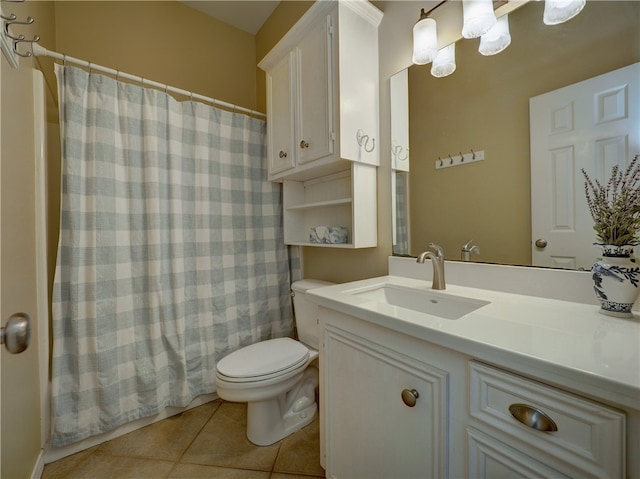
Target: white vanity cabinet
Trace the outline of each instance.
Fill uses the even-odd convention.
[[[464,377],[464,358],[441,356],[434,364],[428,354],[420,354],[421,345],[407,337],[403,337],[330,310],[320,308],[320,323],[323,334],[320,366],[321,418],[321,455],[325,460],[326,478],[433,478],[462,477],[462,469],[450,474],[449,460],[451,425],[450,404],[463,404],[464,396],[459,389],[461,384],[451,384],[452,372],[461,372],[456,377]],[[454,436],[459,442],[463,437],[454,432]]]
[[[321,305],[319,309],[319,322],[322,334],[320,357],[321,455],[329,478],[532,478],[626,478],[627,416],[624,411],[544,383],[538,378],[526,377],[451,349]],[[541,431],[550,424],[555,424],[556,431]],[[629,421],[638,421],[634,415]]]
[[[269,173],[270,180],[283,182],[285,244],[342,248],[376,247],[377,243],[377,168],[379,162],[378,119],[379,115],[378,28],[383,13],[365,0],[346,0],[338,2],[329,0],[315,3],[258,65],[266,72],[267,92],[267,133]],[[310,229],[318,226],[338,226],[347,228],[348,238],[345,244],[310,243]]]
[[[480,478],[511,477],[529,478],[540,477],[625,478],[625,414],[621,411],[521,376],[471,360],[469,366],[470,423],[467,430],[469,454],[469,476]]]

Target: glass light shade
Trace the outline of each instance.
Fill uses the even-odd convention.
[[[413,63],[420,65],[432,62],[436,56],[438,51],[437,44],[437,38],[436,23],[434,19],[430,18],[423,18],[414,25],[413,32]]]
[[[479,37],[488,31],[497,22],[496,17],[494,12],[492,0],[463,0],[463,21],[462,36],[467,39]]]
[[[511,36],[509,30],[508,15],[506,14],[497,20],[497,22],[488,32],[481,36],[479,48],[479,52],[483,55],[487,56],[494,55],[501,52],[509,46],[511,42]]]
[[[432,64],[431,73],[434,77],[444,77],[453,73],[456,69],[455,56],[455,42],[439,50],[437,55]]]
[[[543,17],[543,22],[548,25],[556,25],[568,21],[579,13],[584,7],[586,3],[586,0],[545,0],[545,5]]]

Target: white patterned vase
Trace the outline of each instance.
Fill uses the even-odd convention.
[[[631,309],[639,294],[640,270],[640,264],[633,254],[633,245],[622,246],[599,244],[603,251],[603,257],[595,263],[591,269],[595,292],[601,304],[601,313],[612,316],[621,317],[633,317]]]

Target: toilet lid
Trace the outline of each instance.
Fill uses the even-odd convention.
[[[285,372],[289,370],[294,369],[307,361],[309,357],[309,350],[302,344],[290,338],[277,338],[256,343],[242,348],[221,359],[217,364],[217,371],[228,378],[257,378]]]

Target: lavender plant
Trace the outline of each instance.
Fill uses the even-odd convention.
[[[640,227],[640,155],[636,155],[623,173],[616,164],[612,167],[611,176],[606,185],[602,185],[598,180],[592,181],[584,169],[581,170],[585,178],[585,191],[587,203],[594,222],[594,228],[598,241],[602,244],[607,244],[619,246],[640,244],[637,237]]]

